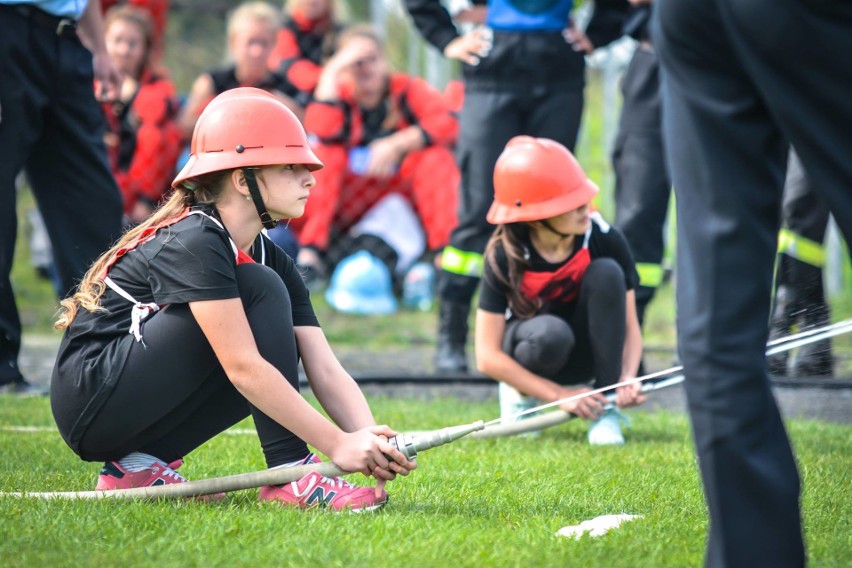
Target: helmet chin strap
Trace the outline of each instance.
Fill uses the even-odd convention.
[[[249,193],[264,227],[267,229],[272,229],[277,226],[279,221],[271,217],[264,204],[260,193],[255,174],[253,169],[249,168],[242,168],[249,189]]]
[[[550,221],[545,219],[540,221],[543,227],[552,233],[557,235],[564,239],[566,239],[576,236],[573,234],[563,233],[554,228],[549,222]]]

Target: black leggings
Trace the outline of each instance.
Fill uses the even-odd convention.
[[[167,462],[182,457],[252,413],[268,468],[303,458],[308,452],[306,443],[253,406],[231,384],[187,304],[169,305],[145,322],[143,331],[147,348],[135,343],[114,390],[83,436],[80,445],[80,456],[89,461],[117,460],[134,451],[148,453]],[[298,355],[293,326],[289,294],[280,277],[272,270],[260,264],[237,265],[236,273],[241,298],[260,354],[280,371],[298,391]]]
[[[570,385],[585,382],[594,378],[594,387],[598,388],[616,383],[620,377],[626,328],[626,293],[624,273],[619,264],[611,258],[599,258],[590,264],[582,280],[576,306],[570,322],[551,314],[541,314],[528,319],[510,321],[505,331],[503,350],[526,369],[564,385]]]

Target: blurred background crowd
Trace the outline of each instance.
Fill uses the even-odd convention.
[[[387,0],[289,0],[282,2],[211,0],[102,0],[106,48],[124,78],[118,97],[100,104],[108,127],[104,136],[112,172],[123,196],[125,227],[142,221],[167,197],[172,178],[187,158],[194,124],[207,104],[220,92],[239,86],[257,86],[277,95],[303,122],[317,154],[324,163],[304,217],[269,231],[269,236],[297,261],[310,288],[321,293],[333,309],[348,314],[387,315],[402,309],[429,311],[456,301],[438,300],[439,281],[454,271],[443,254],[457,225],[462,177],[458,150],[460,117],[465,97],[461,63],[435,48],[427,29],[415,27],[418,11],[430,2]],[[641,318],[656,289],[673,272],[671,248],[673,218],[660,142],[659,123],[651,109],[651,126],[641,123],[641,103],[657,104],[656,62],[644,28],[648,2],[575,2],[564,40],[585,57],[584,105],[575,152],[586,170],[603,189],[594,206],[624,231],[636,259],[641,285],[637,295]],[[827,298],[844,290],[844,256],[836,231],[826,231],[828,212],[820,210],[819,219],[801,221],[816,208],[809,203],[784,209],[790,220],[782,233],[774,333],[777,337],[799,328],[829,321]],[[466,371],[465,337],[454,318],[467,322],[470,298],[455,314],[440,310],[439,352],[435,362],[438,371]],[[52,259],[50,241],[36,207],[22,200],[31,263],[63,293]],[[482,15],[465,0],[442,2],[460,34],[483,28]],[[805,374],[831,375],[831,352],[821,345],[809,360]],[[662,188],[652,197],[627,187],[638,178]],[[785,375],[789,362],[776,359],[773,371]],[[23,175],[18,184],[26,192]]]

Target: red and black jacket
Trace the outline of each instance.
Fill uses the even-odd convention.
[[[102,107],[108,123],[107,145],[111,169],[123,195],[125,212],[129,212],[140,198],[155,206],[167,191],[174,176],[175,165],[181,148],[181,136],[175,120],[178,106],[175,89],[171,81],[159,75],[148,72],[141,77],[137,91],[129,100],[103,103]]]
[[[381,128],[371,127],[369,117],[377,111],[368,111],[359,107],[350,88],[342,85],[340,101],[313,101],[308,105],[305,118],[305,129],[325,144],[343,144],[350,147],[367,145],[373,140],[412,126],[420,127],[427,145],[453,146],[458,134],[458,123],[441,93],[422,79],[401,73],[392,73],[389,79],[387,93],[382,111]]]
[[[287,17],[278,35],[275,47],[269,59],[270,69],[284,76],[286,80],[302,93],[307,94],[306,102],[317,86],[323,63],[333,54],[336,38],[344,27],[328,18],[317,20],[310,20],[296,12]]]

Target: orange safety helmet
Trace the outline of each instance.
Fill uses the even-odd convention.
[[[172,183],[172,187],[177,188],[186,180],[208,173],[244,167],[286,164],[302,164],[312,171],[319,169],[324,166],[310,148],[304,128],[296,115],[278,99],[266,91],[251,87],[229,89],[215,97],[202,112],[195,126],[190,149],[190,158]]]
[[[553,140],[526,136],[516,136],[509,141],[496,162],[493,177],[495,197],[487,215],[487,221],[494,224],[534,221],[548,219],[575,209],[591,201],[599,189],[587,176],[571,152],[563,145]]]

